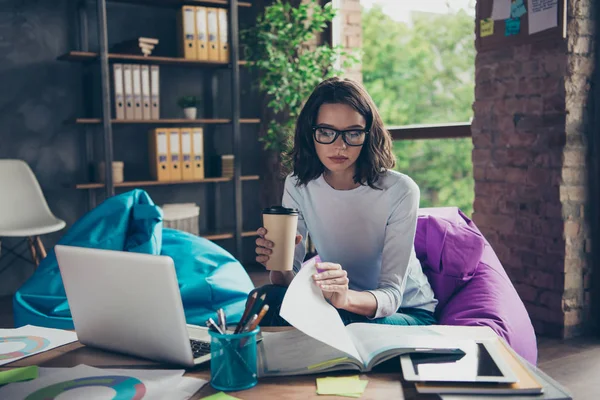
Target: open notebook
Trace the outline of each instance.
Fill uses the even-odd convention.
[[[462,340],[445,338],[425,327],[417,326],[397,326],[360,323],[354,323],[345,327],[356,349],[356,356],[339,350],[305,334],[301,331],[296,329],[270,334],[264,338],[258,346],[258,373],[260,377],[310,374],[342,370],[354,370],[362,372],[367,372],[377,365],[394,357],[411,352],[432,352],[456,354]]]
[[[336,309],[325,300],[321,291],[314,282],[312,275],[316,273],[315,263],[313,259],[303,266],[288,288],[279,314],[297,329],[266,336],[258,347],[259,365],[259,376],[297,375],[344,369],[368,371],[381,362],[405,353],[419,351],[450,353],[463,352],[458,349],[463,341],[455,338],[445,338],[433,330],[422,326],[397,326],[362,323],[353,323],[345,327]]]

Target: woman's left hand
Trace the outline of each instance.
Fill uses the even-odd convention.
[[[316,266],[318,273],[312,276],[316,283],[321,289],[326,299],[335,307],[339,309],[346,307],[348,299],[348,288],[349,280],[347,277],[347,272],[343,270],[340,264],[324,262],[325,263],[317,263]]]

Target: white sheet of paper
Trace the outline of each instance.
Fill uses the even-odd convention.
[[[528,17],[529,33],[530,35],[541,31],[556,27],[558,26],[558,0],[528,0]]]
[[[27,325],[14,329],[0,329],[0,365],[6,364],[32,355],[50,350],[78,340],[76,333],[64,330]]]
[[[293,326],[307,335],[354,357],[358,360],[362,360],[345,327],[336,309],[326,301],[321,290],[314,282],[312,277],[316,272],[315,261],[313,260],[304,265],[295,277],[288,288],[280,310],[280,316]]]
[[[493,5],[491,17],[494,20],[502,20],[509,19],[511,15],[511,0],[493,0]]]
[[[83,398],[93,400],[120,398],[127,392],[132,399],[135,393],[144,394],[143,399],[187,399],[208,382],[201,379],[190,381],[191,378],[182,378],[184,370],[151,370],[129,369],[101,369],[83,365],[79,365],[72,368],[44,368],[40,373],[40,377],[31,381],[10,384],[0,389],[0,398],[22,399],[36,392],[42,398],[51,398],[58,397],[62,400],[79,399]],[[92,385],[85,379],[94,377],[106,380],[100,384]],[[65,387],[53,386],[65,382],[69,383]],[[124,378],[117,378],[105,379],[112,376]],[[111,386],[117,386],[116,390]],[[190,393],[193,389],[194,393]]]

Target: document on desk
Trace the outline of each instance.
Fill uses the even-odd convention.
[[[0,329],[0,365],[7,364],[32,355],[43,352],[74,342],[78,340],[76,333],[65,330],[26,325],[15,329]]]
[[[39,368],[39,378],[27,382],[13,383],[0,388],[0,398],[4,399],[39,398],[52,398],[73,395],[72,398],[101,399],[112,398],[133,398],[186,400],[190,398],[208,382],[202,379],[183,377],[185,370],[107,369],[101,369],[82,364],[72,368]]]
[[[304,265],[292,281],[288,288],[281,307],[280,316],[293,326],[307,335],[325,344],[352,356],[358,360],[362,359],[336,309],[326,301],[320,289],[311,277],[316,273],[316,263],[314,259]]]

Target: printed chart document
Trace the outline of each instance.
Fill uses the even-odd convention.
[[[291,283],[283,300],[280,315],[296,329],[274,333],[264,337],[258,348],[259,365],[258,370],[259,377],[307,374],[347,369],[367,372],[380,363],[399,355],[411,352],[421,352],[451,354],[462,353],[459,347],[466,342],[456,338],[446,338],[425,326],[399,326],[362,323],[353,323],[345,327],[336,309],[325,300],[321,291],[311,277],[317,271],[313,260],[305,265]]]
[[[166,398],[180,400],[189,399],[208,382],[203,379],[183,377],[185,370],[151,370],[129,369],[100,369],[85,365],[79,365],[72,368],[40,368],[39,377],[31,381],[11,384],[0,388],[0,398],[7,399],[32,399],[67,398],[104,399],[125,398],[162,399]]]
[[[558,26],[558,0],[528,0],[528,14],[529,34],[533,34],[539,32]]]
[[[4,365],[35,354],[43,352],[74,342],[78,340],[76,333],[64,330],[27,325],[16,329],[0,329],[0,365]]]

